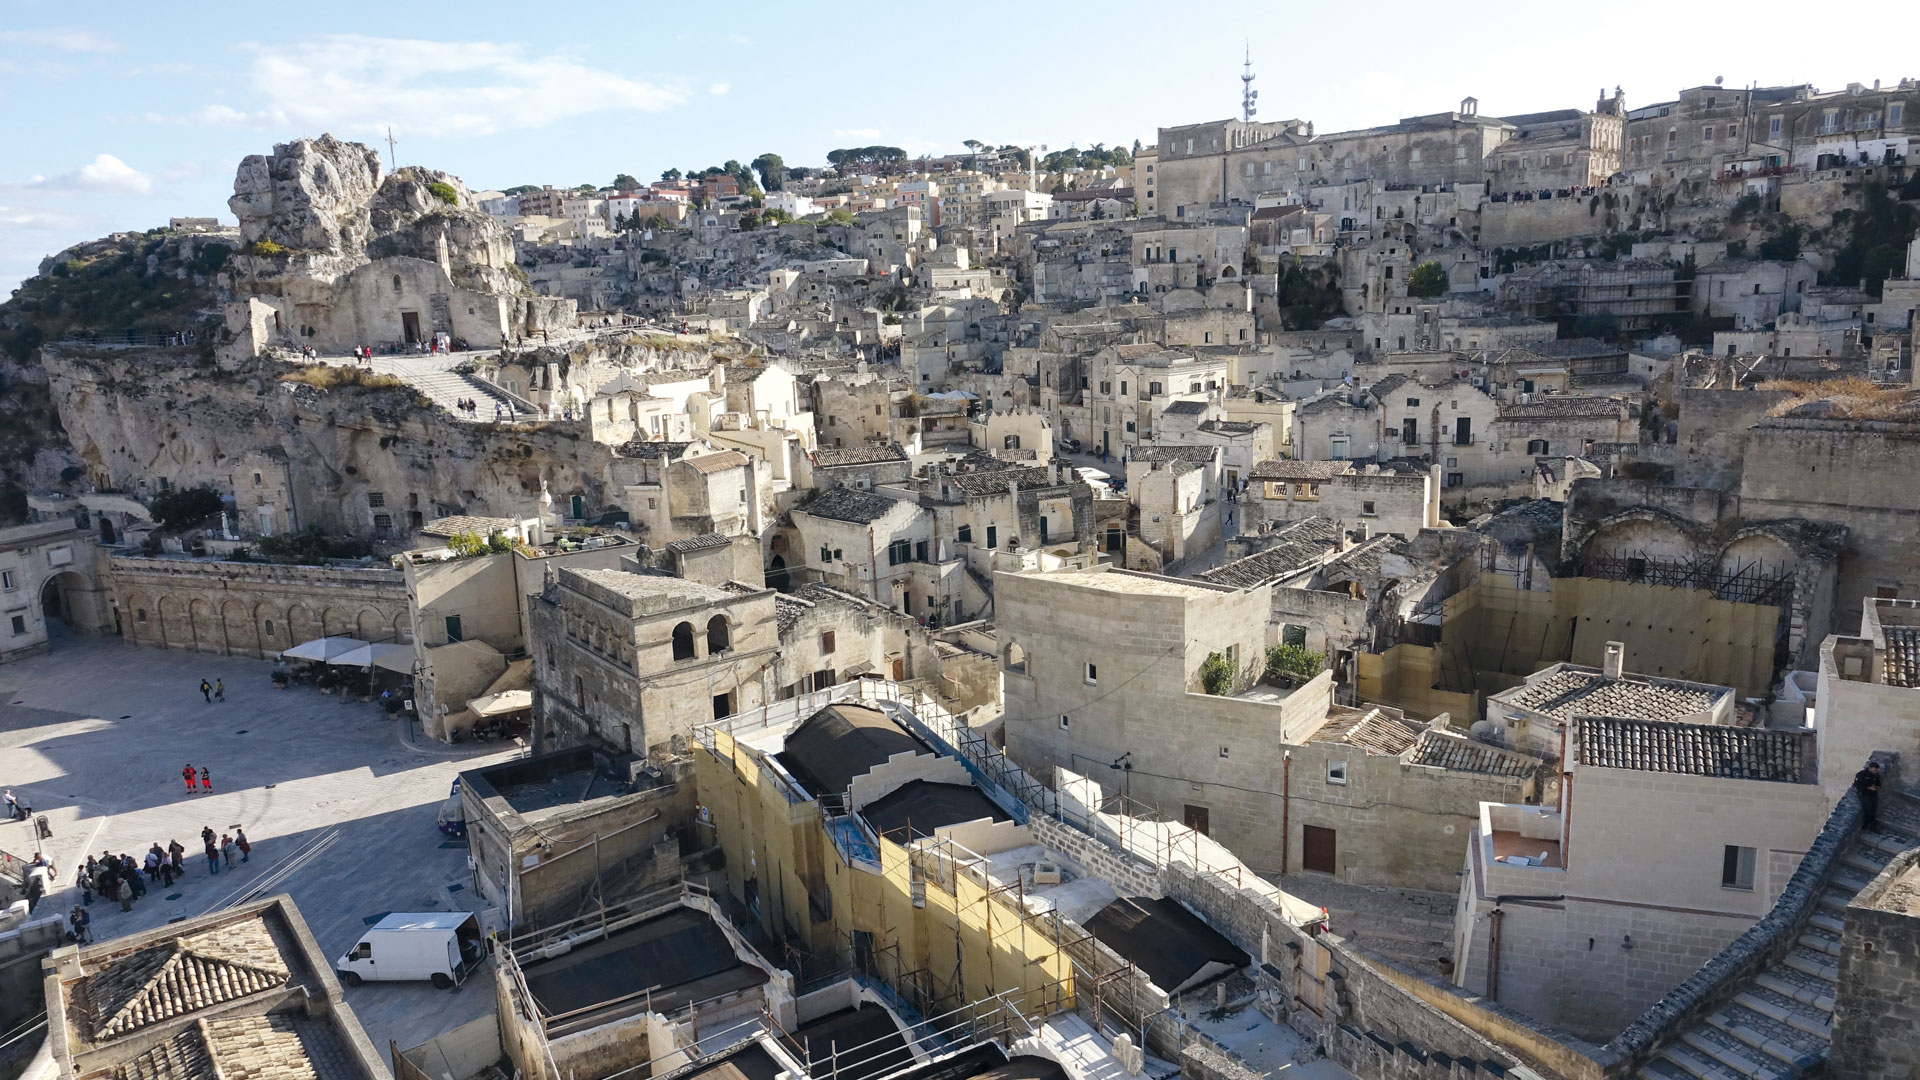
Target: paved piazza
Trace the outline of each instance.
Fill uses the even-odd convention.
[[[177,839],[188,848],[186,880],[167,891],[154,886],[129,914],[96,895],[92,908],[95,940],[146,929],[230,903],[264,881],[293,897],[321,946],[332,956],[347,950],[369,924],[388,911],[446,910],[476,906],[463,843],[443,843],[435,816],[461,770],[509,758],[517,752],[414,742],[406,723],[387,719],[372,704],[346,703],[308,687],[275,690],[268,661],[132,648],[115,639],[67,638],[46,654],[0,667],[0,781],[48,819],[55,837],[46,844],[62,886],[42,904],[63,913],[80,900],[71,869],[105,848],[142,859],[150,845]],[[482,973],[451,993],[420,983],[369,984],[348,991],[348,1000],[384,1055],[390,1038],[405,1049],[492,1009],[491,975]],[[203,825],[227,833],[242,825],[252,845],[252,860],[209,877],[199,835]],[[0,849],[30,858],[35,847],[28,823],[0,823]],[[186,795],[180,771],[187,762],[210,768],[214,794]],[[332,834],[332,842],[283,880],[269,881],[278,869]],[[202,678],[224,680],[227,701],[207,705],[197,688]]]

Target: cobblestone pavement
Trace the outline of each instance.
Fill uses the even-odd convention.
[[[516,752],[412,742],[405,723],[388,720],[369,704],[349,704],[306,687],[275,690],[267,661],[132,648],[115,639],[68,638],[48,653],[0,668],[0,780],[48,820],[54,837],[44,845],[59,873],[59,889],[42,903],[63,914],[81,899],[71,871],[90,853],[111,850],[141,859],[150,845],[177,839],[188,848],[186,879],[171,889],[154,888],[127,914],[96,896],[91,909],[96,940],[144,930],[221,906],[261,883],[292,895],[320,945],[331,956],[343,952],[384,912],[476,907],[464,844],[445,843],[436,826],[436,814],[459,771],[512,756]],[[383,1053],[390,1038],[407,1048],[491,1009],[491,976],[483,974],[450,994],[423,983],[369,984],[348,992],[348,1000]],[[203,825],[225,833],[243,825],[253,848],[251,861],[210,876],[198,836]],[[0,823],[0,849],[31,857],[35,842],[28,823]],[[186,795],[180,770],[188,763],[210,768],[213,794]],[[276,882],[280,868],[330,835],[334,840],[316,857]],[[206,703],[197,688],[202,678],[225,682],[226,702]]]

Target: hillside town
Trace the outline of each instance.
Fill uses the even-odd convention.
[[[1907,1077],[1920,1067],[1920,776],[1920,485],[1920,237],[1920,79],[1870,83],[1617,88],[1510,117],[1425,99],[1358,131],[1258,118],[1250,88],[1236,118],[1158,126],[1156,139],[1064,149],[976,141],[940,157],[874,144],[794,166],[772,151],[701,170],[493,189],[325,132],[264,146],[235,166],[228,217],[181,217],[58,252],[0,308],[1,783],[0,1080],[1243,1080],[1262,1076],[1372,1080],[1766,1080]]]

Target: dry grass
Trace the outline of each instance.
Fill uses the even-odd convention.
[[[1816,381],[1800,380],[1771,380],[1761,384],[1759,389],[1789,393],[1793,396],[1769,409],[1768,416],[1780,417],[1810,402],[1825,401],[1831,404],[1834,419],[1889,420],[1904,418],[1902,409],[1908,404],[1910,388],[1902,386],[1890,387],[1857,377]]]
[[[308,364],[281,375],[281,381],[301,383],[324,389],[343,387],[386,388],[406,388],[409,384],[395,376],[371,372],[349,365]]]

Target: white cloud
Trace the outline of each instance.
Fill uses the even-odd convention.
[[[836,129],[831,132],[835,137],[878,138],[881,133],[878,129],[868,128],[853,128],[851,129]]]
[[[730,89],[730,84],[726,82],[718,82],[711,84],[708,88],[708,92],[713,95],[718,96],[724,95],[728,93]]]
[[[660,111],[683,102],[685,89],[636,79],[589,66],[562,54],[533,55],[522,46],[481,42],[444,42],[347,35],[331,35],[288,44],[250,47],[255,55],[246,72],[252,108],[213,104],[185,116],[148,116],[149,122],[215,126],[272,127],[310,133],[327,132],[364,137],[383,133],[389,124],[402,136],[480,136],[508,130],[539,128],[560,120],[599,112]]]
[[[90,192],[123,195],[147,195],[153,191],[153,176],[133,168],[112,154],[100,153],[91,161],[71,172],[50,178],[36,175],[18,186],[59,191]]]
[[[32,48],[77,53],[99,53],[120,51],[121,47],[117,42],[87,30],[54,28],[0,31],[0,42]]]

